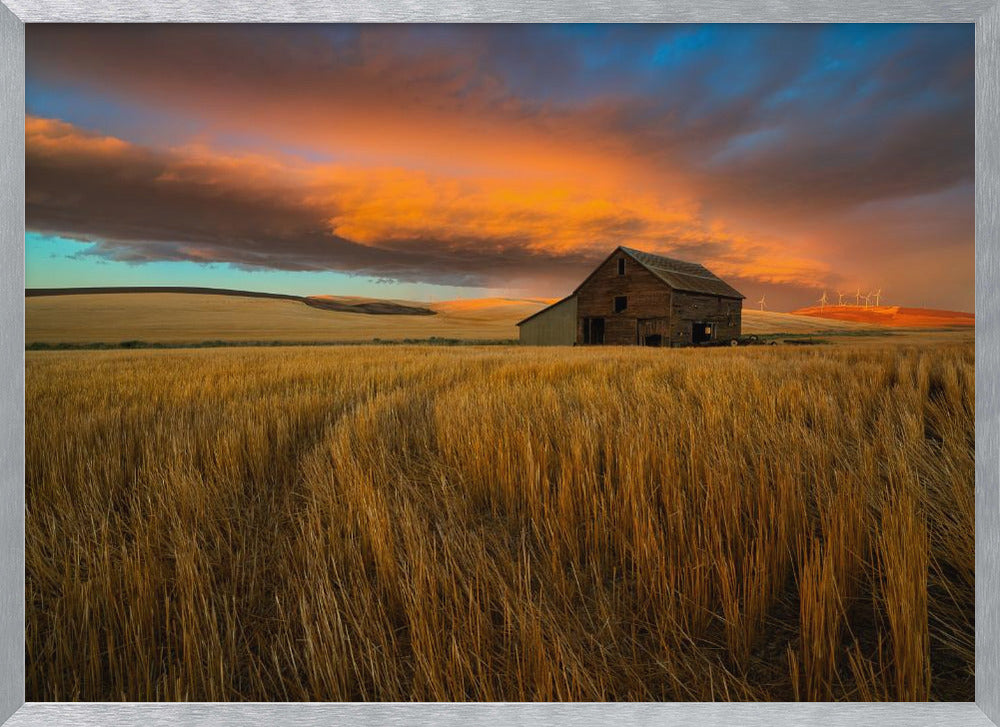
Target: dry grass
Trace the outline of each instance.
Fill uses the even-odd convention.
[[[364,700],[562,700],[973,699],[973,346],[870,347],[668,350],[348,348],[38,353],[27,355],[27,699]]]

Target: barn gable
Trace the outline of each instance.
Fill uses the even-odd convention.
[[[575,295],[570,295],[543,309],[517,323],[521,343],[528,345],[573,345],[576,339],[577,317],[577,300]]]

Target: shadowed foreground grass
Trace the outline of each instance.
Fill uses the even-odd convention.
[[[398,347],[27,353],[27,699],[32,700],[560,700],[973,699],[974,385],[973,346],[886,346],[675,350],[559,350]]]

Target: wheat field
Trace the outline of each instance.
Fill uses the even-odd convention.
[[[968,700],[973,699],[974,397],[973,345],[963,344],[689,350],[372,347],[27,353],[27,700]]]

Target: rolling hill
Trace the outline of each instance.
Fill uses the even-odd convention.
[[[133,340],[177,344],[219,340],[237,342],[258,341],[312,342],[370,341],[374,338],[399,339],[455,338],[474,339],[511,338],[517,334],[510,321],[469,320],[461,316],[377,314],[314,306],[295,300],[193,293],[103,293],[68,296],[28,297],[25,302],[26,343],[112,343]]]
[[[874,306],[866,308],[855,306],[843,306],[808,307],[794,311],[794,315],[859,323],[871,326],[882,326],[896,328],[945,328],[968,327],[975,325],[975,317],[973,313],[920,308],[911,308],[895,306]]]
[[[198,289],[142,290],[91,289],[71,294],[30,292],[26,296],[26,344],[68,344],[115,343],[132,340],[169,344],[200,343],[205,341],[348,342],[438,338],[468,340],[501,340],[518,338],[517,322],[548,305],[552,300],[495,298],[455,300],[425,304],[408,301],[339,296],[304,297]],[[742,313],[744,334],[817,334],[868,330],[882,326],[868,322],[832,319],[808,314],[746,310]]]
[[[791,334],[812,334],[866,330],[871,329],[872,326],[856,322],[827,319],[821,319],[789,313],[753,310],[745,308],[742,312],[742,331],[744,335],[756,334],[760,335],[784,333]]]
[[[112,294],[118,295],[135,294],[162,294],[167,293],[178,294],[211,295],[244,298],[254,298],[300,302],[309,306],[326,310],[377,315],[435,315],[434,311],[410,302],[343,296],[299,296],[286,294],[214,288],[175,286],[125,286],[117,288],[97,287],[55,288],[26,288],[26,298],[40,297]]]

